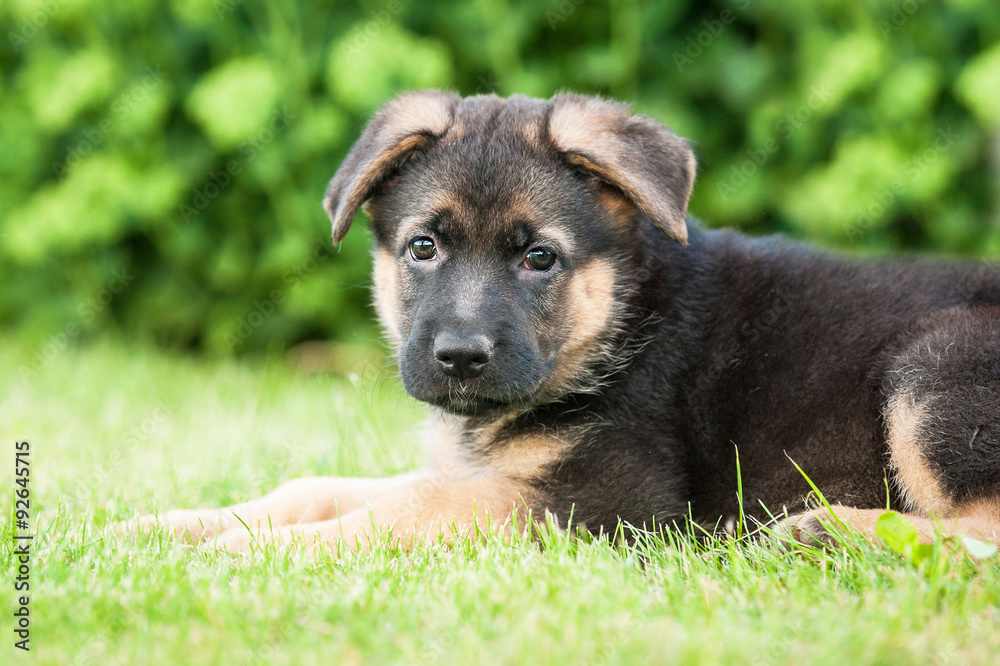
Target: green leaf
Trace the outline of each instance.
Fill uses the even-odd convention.
[[[995,128],[1000,127],[1000,96],[996,93],[1000,85],[1000,46],[996,46],[973,59],[961,72],[955,87],[958,96],[980,119],[985,124]]]
[[[915,546],[919,545],[919,537],[915,527],[899,513],[893,511],[889,511],[878,517],[876,533],[889,548],[910,560]]]
[[[957,535],[959,542],[966,551],[973,557],[980,560],[988,559],[994,556],[998,553],[998,546],[990,543],[984,542],[964,534]]]
[[[934,555],[934,545],[920,543],[918,530],[902,515],[893,511],[889,511],[880,516],[877,523],[877,534],[885,542],[888,547],[902,556],[913,565],[918,567]]]
[[[453,66],[450,52],[446,44],[435,39],[418,37],[389,22],[384,25],[369,21],[349,30],[330,54],[327,69],[327,85],[340,103],[347,107],[368,113],[402,90],[441,87],[447,87],[453,80]]]
[[[920,566],[925,561],[932,557],[934,550],[934,546],[931,544],[923,544],[918,542],[913,544],[910,554],[909,559],[914,566]]]
[[[251,138],[265,127],[274,114],[279,92],[278,80],[272,64],[263,58],[245,58],[231,60],[200,79],[187,100],[186,109],[190,116],[198,123],[215,145],[222,149],[230,149]]]
[[[107,98],[120,74],[114,55],[101,48],[96,47],[80,51],[67,57],[60,62],[53,62],[39,71],[43,78],[32,80],[28,89],[32,109],[39,126],[53,133],[64,131],[87,108]],[[45,57],[55,57],[48,52]]]

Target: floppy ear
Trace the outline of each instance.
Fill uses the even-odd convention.
[[[682,244],[687,242],[686,212],[695,177],[696,162],[689,143],[652,118],[641,115],[630,115],[630,106],[593,97],[564,93],[553,96],[548,128],[553,145],[571,162],[613,186],[645,214],[652,223]]]
[[[457,95],[431,90],[403,94],[383,106],[375,115],[343,161],[327,188],[323,205],[332,222],[332,237],[335,244],[344,238],[359,208],[372,194],[408,157],[434,139],[446,133],[452,122],[455,108],[460,99]]]

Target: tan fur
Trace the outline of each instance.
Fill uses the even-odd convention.
[[[996,526],[1000,526],[1000,498],[981,498],[961,504],[958,508],[958,514],[962,516],[974,517],[988,522]]]
[[[580,155],[568,155],[568,161],[596,174],[602,178],[620,188],[625,194],[629,198],[653,220],[659,220],[664,216],[659,212],[669,205],[651,198],[649,193],[658,193],[658,185],[648,181],[639,174],[633,173],[624,174],[614,166],[607,166],[598,163],[586,156]],[[671,232],[682,235],[677,240],[686,244],[687,238],[686,228],[678,225],[670,225]]]
[[[694,176],[697,172],[697,160],[693,151],[688,150],[685,154],[686,166],[688,171],[692,176],[688,184],[687,190],[685,194],[685,199],[689,199],[693,192],[694,182]]]
[[[571,447],[571,442],[554,435],[530,435],[516,437],[493,446],[487,458],[487,464],[490,469],[504,476],[516,479],[528,480],[542,477]]]
[[[396,230],[394,234],[396,240],[401,242],[401,239],[409,239],[416,235],[416,230],[424,221],[423,216],[405,216],[400,218],[396,226]]]
[[[324,197],[323,206],[330,214],[333,224],[334,239],[339,239],[345,234],[355,214],[367,197],[369,191],[389,168],[403,156],[425,144],[428,138],[422,134],[408,135],[388,144],[383,151],[369,162],[364,169],[351,184],[348,193],[338,201],[334,193],[329,193]]]
[[[937,532],[943,532],[947,535],[964,534],[989,541],[1000,545],[1000,500],[993,498],[979,499],[956,506],[946,494],[940,479],[923,455],[932,407],[917,403],[909,392],[902,391],[890,400],[885,413],[891,464],[908,510],[907,519],[918,529],[921,543],[932,543]],[[818,510],[792,517],[785,521],[795,539],[807,543],[836,544],[825,527],[832,519],[827,510]],[[831,508],[840,521],[853,527],[872,540],[878,542],[877,527],[878,518],[886,512],[881,509],[859,509],[838,505]]]
[[[519,528],[524,528],[532,489],[527,483],[560,458],[570,444],[558,436],[515,437],[497,446],[477,462],[470,461],[460,440],[464,419],[439,412],[430,422],[427,433],[434,465],[429,469],[384,479],[310,478],[293,480],[258,500],[221,509],[193,511],[172,511],[160,517],[144,519],[136,528],[145,532],[160,524],[172,529],[176,538],[247,553],[253,544],[291,544],[297,537],[310,546],[318,544],[335,545],[342,537],[351,548],[366,549],[377,532],[392,528],[394,542],[404,548],[412,547],[417,540],[443,538],[450,541],[453,527],[462,537],[487,527],[487,515],[492,526],[509,531],[515,509],[520,513]]]
[[[637,209],[635,204],[610,187],[604,187],[599,192],[598,197],[600,204],[611,213],[613,219],[618,223],[623,225],[629,222],[630,219]]]
[[[616,304],[614,288],[616,274],[610,263],[599,258],[576,272],[572,277],[567,292],[565,301],[570,329],[569,334],[558,353],[557,368],[546,384],[548,390],[557,392],[570,383],[593,359],[600,351],[598,341],[612,323]]]
[[[986,513],[979,515],[962,515],[936,520],[922,516],[907,515],[906,519],[916,527],[921,543],[933,543],[936,532],[942,532],[947,535],[964,534],[1000,545],[1000,507],[996,501],[988,500]],[[827,545],[836,545],[824,526],[837,524],[826,509],[791,517],[784,522],[790,530],[793,538],[800,542],[815,545],[817,541]],[[857,530],[864,536],[877,543],[882,542],[877,534],[878,518],[886,512],[881,509],[860,509],[838,505],[831,507],[838,521]]]
[[[461,459],[464,455],[461,440],[464,419],[447,413],[439,409],[435,409],[433,414],[427,421],[424,440],[427,452],[433,461],[443,461]]]
[[[412,482],[416,477],[412,474],[386,478],[350,478],[318,477],[300,478],[285,483],[267,495],[256,500],[219,509],[173,510],[161,515],[146,516],[135,522],[123,524],[123,529],[132,533],[148,532],[157,527],[163,527],[172,531],[176,539],[193,543],[205,541],[229,530],[246,530],[246,526],[256,528],[322,521],[353,512],[399,485]]]
[[[553,144],[568,160],[618,188],[656,224],[681,243],[687,243],[687,230],[685,222],[687,202],[693,188],[696,163],[693,153],[676,137],[667,140],[675,148],[674,167],[686,172],[686,189],[680,202],[674,202],[658,183],[649,179],[644,171],[634,167],[634,156],[624,149],[621,141],[640,120],[630,115],[630,106],[590,97],[563,97],[553,104],[549,122],[549,132]]]
[[[501,436],[502,431],[506,428],[522,414],[526,411],[524,408],[517,408],[505,413],[499,414],[485,423],[469,427],[469,431],[472,435],[477,443],[484,444],[488,444],[498,440]]]
[[[596,259],[580,270],[573,278],[570,286],[568,304],[572,319],[572,330],[564,345],[563,354],[575,355],[591,346],[594,340],[606,330],[613,312],[615,301],[614,289],[616,274],[610,263],[603,259]]]
[[[390,120],[387,127],[398,136],[402,136],[418,132],[428,132],[438,135],[445,133],[448,129],[452,119],[448,106],[444,104],[439,96],[429,96],[417,93],[400,96],[385,106],[386,114]]]
[[[399,287],[397,275],[396,259],[388,252],[378,247],[375,252],[374,261],[374,295],[375,307],[380,321],[393,348],[398,348],[401,342],[401,333],[396,312]]]
[[[441,213],[446,211],[457,212],[463,209],[464,204],[460,197],[450,190],[429,189],[423,193],[419,205],[423,208]],[[422,228],[426,221],[425,217],[420,215],[402,217],[396,225],[395,238],[398,242],[408,241],[418,234],[418,230]]]
[[[570,152],[582,152],[600,154],[606,151],[606,145],[604,133],[613,131],[628,118],[629,110],[626,105],[595,100],[591,98],[584,101],[576,101],[553,107],[549,120],[549,132],[554,145],[560,150]]]
[[[524,125],[520,128],[520,133],[526,144],[533,149],[537,149],[541,147],[543,142],[543,127],[541,123],[535,122],[531,122]]]
[[[553,245],[558,255],[561,250],[566,251],[574,246],[574,237],[564,228],[556,225],[541,223],[536,229],[539,239],[540,244],[548,243]]]
[[[892,465],[908,510],[945,518],[955,515],[955,507],[944,491],[942,484],[923,454],[928,413],[925,405],[917,405],[909,393],[904,391],[891,399],[886,410],[887,435]]]
[[[543,472],[562,457],[572,446],[571,438],[554,433],[504,437],[502,431],[519,415],[517,411],[501,415],[479,430],[470,429],[468,433],[469,441],[462,443],[462,431],[466,426],[465,419],[438,410],[429,422],[428,437],[429,452],[440,468],[445,461],[454,461],[474,471],[522,480],[529,480],[541,476]],[[469,451],[477,452],[470,457]]]
[[[570,229],[563,225],[551,223],[539,214],[538,208],[527,198],[519,194],[515,194],[512,199],[502,211],[502,215],[507,219],[517,220],[521,219],[534,221],[538,244],[552,244],[557,252],[570,252],[574,245],[574,237]]]
[[[392,166],[400,161],[409,153],[423,146],[430,136],[440,136],[448,131],[457,96],[431,91],[404,93],[385,105],[376,115],[362,139],[349,154],[327,189],[323,205],[331,219],[333,242],[339,242],[347,232],[358,209],[363,204],[374,187],[389,174]]]
[[[528,500],[532,491],[527,485],[507,478],[478,473],[458,466],[447,470],[436,470],[401,484],[359,509],[336,519],[272,529],[265,526],[255,530],[235,529],[225,532],[215,544],[229,550],[247,552],[252,546],[267,543],[287,545],[298,539],[311,549],[317,546],[334,546],[342,540],[352,549],[367,550],[373,543],[378,533],[391,530],[393,544],[403,548],[412,548],[418,541],[443,539],[447,543],[455,536],[468,537],[492,524],[494,531],[510,531],[515,510],[519,513],[518,528],[525,527]]]

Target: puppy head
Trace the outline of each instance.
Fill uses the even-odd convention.
[[[686,142],[649,117],[630,115],[627,106],[591,97],[561,94],[548,101],[514,97],[479,96],[470,98],[432,91],[404,94],[378,111],[330,183],[323,203],[332,220],[334,242],[342,240],[362,203],[371,216],[375,237],[375,305],[397,354],[404,386],[415,397],[459,414],[480,415],[527,408],[595,387],[599,372],[626,312],[626,297],[633,284],[640,224],[644,217],[677,242],[687,242],[686,209],[694,179],[695,159]]]

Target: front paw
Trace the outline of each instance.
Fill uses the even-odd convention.
[[[806,545],[823,547],[833,549],[838,549],[842,545],[837,538],[828,528],[834,524],[835,519],[827,511],[809,511],[787,517],[778,523],[779,532],[787,533],[791,541]]]
[[[185,543],[196,544],[211,538],[223,531],[226,523],[225,517],[216,511],[176,509],[160,514],[151,514],[118,523],[115,528],[118,533],[140,538],[148,536],[159,531],[165,531],[174,539]]]

